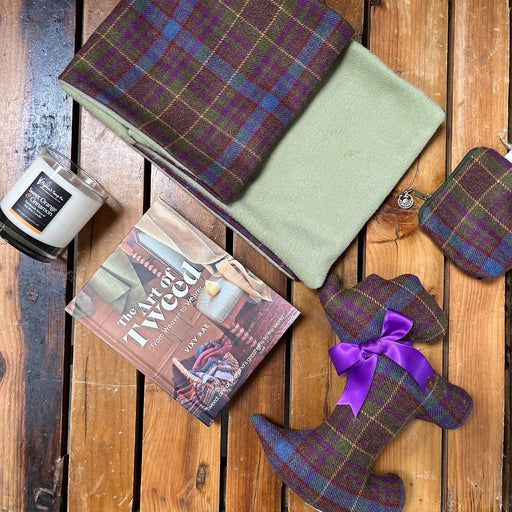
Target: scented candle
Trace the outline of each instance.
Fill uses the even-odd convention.
[[[96,181],[62,154],[47,147],[31,165],[0,203],[0,236],[19,250],[40,261],[52,261],[71,241],[104,203],[109,196],[106,190]]]

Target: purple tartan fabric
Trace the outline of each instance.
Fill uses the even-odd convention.
[[[472,149],[464,158],[442,186],[424,203],[419,212],[419,226],[462,271],[475,278],[495,278],[512,268],[512,164],[494,150],[482,147]]]
[[[252,176],[290,123],[299,115],[351,37],[353,29],[342,17],[317,0],[122,0],[86,43],[63,73],[60,78],[100,102],[148,136],[177,159],[184,171],[224,203],[231,202]]]
[[[260,415],[253,415],[252,420],[269,462],[280,478],[296,493],[310,505],[323,512],[394,512],[402,510],[405,502],[405,490],[401,479],[395,474],[376,475],[370,472],[374,461],[385,445],[395,438],[412,419],[428,420],[446,429],[458,429],[466,420],[472,409],[472,399],[465,390],[450,383],[443,377],[436,373],[428,379],[425,393],[405,370],[392,360],[380,354],[370,390],[356,419],[347,405],[336,406],[328,420],[315,428],[303,431],[291,431],[275,425]],[[343,342],[356,343],[379,337],[384,312],[390,307],[403,313],[407,310],[418,315],[420,327],[410,333],[428,342],[439,341],[445,329],[445,317],[414,275],[404,275],[389,281],[376,276],[370,276],[352,290],[342,290],[340,280],[331,275],[319,294],[329,319]],[[355,339],[350,333],[362,334],[363,338]],[[433,318],[432,322],[427,322],[428,311]],[[371,334],[377,326],[377,336]]]
[[[408,338],[415,342],[435,343],[442,340],[447,327],[447,317],[430,294],[426,291],[416,276],[409,274],[405,274],[389,280],[384,279],[374,274],[367,277],[351,289],[343,289],[339,276],[331,272],[320,290],[319,297],[329,320],[341,341],[349,343],[362,343],[379,337],[385,313],[389,309],[393,309],[412,319],[414,323]]]
[[[258,414],[252,416],[252,421],[271,466],[284,483],[307,503],[323,512],[393,512],[402,510],[405,503],[405,489],[399,476],[395,474],[378,475],[371,473],[371,467],[382,449],[390,442],[415,418],[423,419],[427,417],[443,428],[456,429],[464,423],[472,409],[472,398],[462,389],[449,383],[437,373],[427,381],[427,390],[424,394],[411,376],[405,373],[395,362],[380,356],[370,392],[356,420],[349,406],[337,406],[326,422],[313,429],[302,431],[294,431],[279,427]]]

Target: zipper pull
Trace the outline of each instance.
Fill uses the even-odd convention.
[[[414,196],[415,196],[425,201],[432,196],[423,193],[415,189],[410,188],[401,193],[398,197],[397,201],[400,208],[407,210],[411,208],[414,204]]]
[[[508,152],[504,156],[504,158],[508,160],[510,162],[512,162],[512,144],[508,140],[508,130],[504,129],[500,135],[500,138],[502,142],[505,146]]]

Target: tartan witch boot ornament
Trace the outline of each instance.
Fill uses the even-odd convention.
[[[282,480],[307,503],[321,512],[389,512],[402,510],[405,502],[405,490],[401,479],[395,474],[376,475],[371,473],[372,464],[385,445],[395,438],[412,419],[417,418],[434,422],[443,428],[456,429],[464,423],[472,408],[472,399],[464,390],[452,384],[434,371],[425,357],[404,336],[430,342],[441,340],[446,324],[444,314],[414,276],[406,275],[387,281],[373,275],[350,291],[342,290],[337,276],[331,275],[321,291],[320,299],[330,321],[342,341],[328,352],[338,373],[349,375],[345,391],[330,417],[316,428],[304,431],[293,431],[279,427],[257,414],[251,418],[270,464]],[[418,320],[417,324],[403,313],[404,309]],[[376,336],[366,337],[381,323]],[[360,315],[359,320],[353,317],[354,310]],[[360,339],[351,337],[356,331]],[[368,296],[369,289],[376,293]]]

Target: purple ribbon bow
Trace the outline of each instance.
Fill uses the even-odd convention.
[[[416,381],[424,393],[427,379],[435,373],[427,358],[413,347],[412,341],[402,339],[412,328],[413,320],[396,311],[389,309],[386,313],[379,338],[361,344],[340,343],[330,349],[329,354],[338,374],[338,375],[349,374],[345,390],[337,405],[349,405],[356,417],[365,400],[371,386],[379,355],[385,355],[406,370]]]

